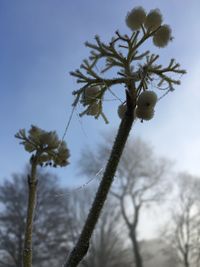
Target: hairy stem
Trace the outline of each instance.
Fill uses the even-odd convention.
[[[28,185],[29,189],[28,202],[27,215],[26,220],[25,237],[24,241],[23,258],[23,266],[26,267],[31,267],[32,265],[32,239],[33,223],[34,215],[36,200],[37,185],[36,174],[37,163],[37,159],[35,156],[32,160],[31,165],[31,174],[32,175],[28,176]]]
[[[121,156],[127,140],[130,131],[134,120],[133,111],[135,107],[135,99],[131,96],[129,92],[127,92],[127,111],[119,127],[117,135],[106,167],[102,180],[100,184],[94,200],[83,228],[80,236],[75,246],[69,256],[64,266],[65,267],[76,267],[84,257],[88,250],[91,237],[96,225],[106,199],[113,181],[116,170]]]

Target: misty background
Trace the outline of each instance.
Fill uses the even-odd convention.
[[[159,8],[164,18],[164,23],[171,25],[174,40],[164,49],[155,48],[149,41],[147,49],[159,54],[161,63],[167,63],[171,58],[175,58],[188,73],[181,78],[181,85],[176,87],[175,91],[169,94],[157,104],[154,119],[144,123],[136,122],[131,132],[131,139],[139,137],[153,149],[158,157],[164,157],[174,164],[170,167],[169,179],[171,184],[176,181],[177,173],[188,173],[193,177],[199,177],[200,141],[199,106],[200,88],[200,64],[199,47],[200,39],[199,30],[200,20],[199,16],[200,2],[196,0],[191,2],[185,1],[154,1],[104,0],[100,1],[84,0],[68,1],[38,0],[29,2],[20,0],[21,1],[0,1],[0,112],[1,134],[0,142],[1,154],[1,167],[0,184],[3,185],[6,180],[12,180],[12,175],[24,173],[30,157],[19,144],[13,135],[21,128],[29,129],[30,125],[34,124],[46,130],[56,130],[61,138],[62,137],[72,110],[71,104],[73,100],[72,91],[78,89],[75,79],[69,75],[69,71],[74,70],[79,67],[83,59],[89,56],[89,51],[84,45],[84,41],[92,41],[97,33],[103,41],[108,41],[117,29],[122,33],[130,33],[125,23],[125,16],[133,7],[141,5],[148,11],[155,8]],[[110,123],[106,126],[103,120],[97,121],[90,117],[78,118],[79,108],[75,111],[65,138],[71,153],[70,165],[65,168],[47,169],[52,175],[57,175],[59,187],[82,192],[98,183],[98,177],[94,174],[80,175],[79,162],[85,150],[98,151],[99,144],[104,140],[103,135],[108,135],[111,130],[115,132],[121,120],[117,117],[117,107],[119,103],[115,102],[106,103],[105,110]],[[160,217],[161,209],[159,205],[145,210],[141,216],[139,230],[139,240],[150,240],[161,237],[161,229],[170,216],[170,204],[166,203],[167,212]]]

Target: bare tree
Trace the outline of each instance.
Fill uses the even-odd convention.
[[[164,229],[165,233],[165,240],[170,246],[172,250],[176,252],[177,259],[180,264],[185,267],[200,267],[200,198],[199,194],[200,188],[200,182],[199,178],[192,176],[188,174],[182,174],[177,178],[176,196],[173,202],[173,210],[171,210],[171,215],[169,221]]]
[[[56,177],[47,173],[38,173],[40,178],[38,184],[38,191],[36,211],[34,216],[33,243],[33,256],[34,254],[33,266],[46,266],[49,264],[57,265],[61,263],[63,254],[66,253],[67,241],[70,238],[66,235],[68,231],[67,222],[71,218],[67,218],[68,214],[65,213],[67,202],[64,207],[62,199],[58,197],[59,188],[56,182]],[[0,251],[1,255],[0,266],[15,267],[22,267],[22,255],[24,238],[24,234],[26,215],[26,203],[28,196],[27,173],[21,175],[15,174],[11,179],[4,182],[0,187],[0,202],[1,206],[0,215]]]
[[[112,188],[111,193],[118,201],[121,211],[121,213],[127,227],[132,245],[135,264],[138,267],[143,267],[143,261],[140,250],[140,247],[137,235],[139,221],[142,208],[146,205],[159,201],[166,191],[166,185],[163,179],[166,172],[169,168],[169,162],[163,159],[157,159],[153,154],[151,147],[150,147],[139,139],[133,141],[129,141],[126,146],[118,167],[115,182]],[[108,157],[109,153],[110,136],[107,136],[98,149],[96,153],[89,151],[84,151],[81,159],[80,170],[83,173],[87,175],[94,175],[103,167],[105,162]]]

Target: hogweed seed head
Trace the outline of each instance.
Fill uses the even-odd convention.
[[[152,31],[156,29],[160,26],[161,26],[162,22],[163,18],[162,20],[162,15],[159,9],[154,9],[152,10],[151,10],[148,14],[144,23],[145,28],[150,31]]]
[[[169,25],[162,25],[154,35],[153,37],[153,41],[154,45],[160,48],[162,48],[166,46],[167,46],[167,45],[171,39],[171,29]]]
[[[144,22],[146,17],[146,13],[144,9],[141,7],[135,7],[137,8],[133,8],[130,12],[129,11],[126,17],[126,23],[129,28],[134,31],[135,30],[139,30]]]

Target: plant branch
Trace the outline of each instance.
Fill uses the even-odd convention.
[[[37,181],[36,178],[37,160],[37,156],[35,155],[36,156],[32,157],[31,164],[31,174],[28,178],[29,195],[28,200],[28,205],[26,221],[25,236],[24,242],[23,259],[23,266],[26,267],[31,267],[32,265],[32,236],[33,226],[34,214],[36,202]]]

